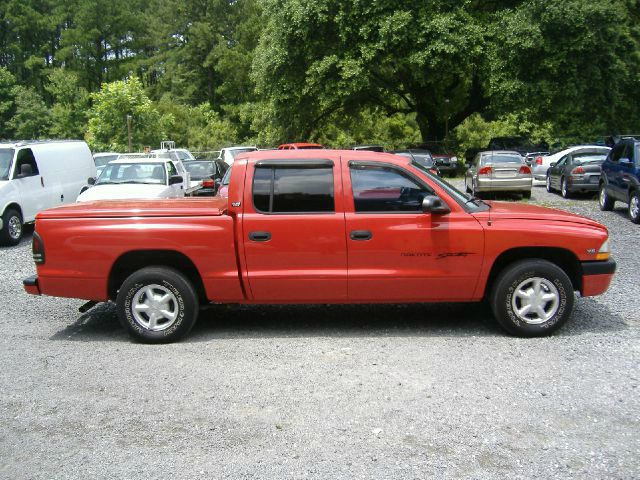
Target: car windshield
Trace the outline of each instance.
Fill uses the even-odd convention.
[[[433,159],[430,154],[425,152],[421,153],[399,152],[397,154],[411,159],[423,166],[431,169],[434,165]]]
[[[518,164],[522,163],[523,159],[520,155],[502,154],[494,154],[490,155],[483,156],[482,161],[483,164],[490,164],[511,163],[518,163]]]
[[[215,165],[213,161],[191,161],[184,164],[186,169],[190,174],[192,180],[201,180],[210,177],[215,174]]]
[[[574,156],[574,164],[578,164],[580,165],[590,163],[600,163],[604,162],[605,158],[606,158],[607,154],[595,154],[585,154]]]
[[[475,199],[461,192],[438,176],[432,174],[428,168],[414,161],[410,165],[414,168],[425,174],[436,184],[440,187],[460,205],[466,210],[470,212],[475,212],[484,211],[490,209],[489,205],[478,199]]]
[[[238,149],[234,149],[228,150],[229,153],[234,160],[236,158],[235,157],[241,153],[248,152],[256,151],[258,149],[254,147],[248,147],[246,148]]]
[[[100,175],[95,184],[97,185],[106,184],[159,184],[166,185],[166,176],[164,163],[136,163],[133,162],[129,163],[111,163],[106,165]]]
[[[14,155],[14,149],[0,149],[0,180],[8,180],[9,176],[9,173]]]

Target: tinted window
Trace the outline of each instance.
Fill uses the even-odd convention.
[[[196,180],[201,180],[205,178],[210,177],[216,173],[215,167],[215,163],[211,161],[192,161],[184,163],[186,170],[191,174],[191,179]]]
[[[257,210],[268,213],[330,212],[334,212],[333,175],[332,167],[314,168],[279,168],[256,168],[254,176],[254,204]]]
[[[422,199],[431,192],[399,170],[384,166],[356,166],[351,167],[351,178],[355,211],[360,212],[413,212],[422,210]]]
[[[37,164],[35,158],[31,149],[25,149],[19,150],[17,157],[17,160],[14,173],[14,178],[21,174],[21,170],[23,165],[30,165],[32,171],[31,175],[38,175],[39,173]]]
[[[584,153],[582,154],[578,154],[573,157],[573,163],[577,165],[589,163],[602,163],[606,157],[607,153]]]
[[[610,158],[611,161],[615,162],[619,161],[620,158],[624,150],[626,145],[624,144],[618,143],[618,144],[614,146],[614,147],[610,153],[611,157]]]

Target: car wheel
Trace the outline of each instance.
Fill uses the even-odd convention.
[[[561,179],[561,196],[566,199],[570,198],[571,197],[571,193],[568,189],[568,185],[566,180],[563,176]]]
[[[629,206],[628,210],[629,212],[629,216],[632,222],[637,224],[640,223],[640,194],[636,191],[631,194],[629,201]]]
[[[548,261],[540,259],[530,259],[512,263],[502,271],[494,283],[490,299],[493,312],[499,324],[508,332],[514,335],[525,337],[531,337],[542,336],[550,334],[562,326],[568,319],[572,311],[574,302],[574,295],[572,283],[564,271],[554,264]]]
[[[174,342],[188,333],[196,322],[199,311],[198,297],[190,281],[182,274],[176,270],[164,267],[146,267],[131,274],[123,283],[118,293],[116,301],[117,311],[120,321],[134,339],[144,343],[167,343]]]
[[[23,219],[19,212],[14,209],[6,209],[2,216],[3,226],[2,230],[0,233],[0,243],[4,245],[17,245],[23,237]]]
[[[549,174],[547,174],[546,179],[546,189],[549,193],[553,192],[553,190],[551,182],[551,178]]]
[[[599,203],[601,211],[609,211],[613,210],[615,202],[607,193],[606,184],[602,183],[599,190]]]
[[[527,191],[522,193],[522,198],[525,199],[530,199],[532,194],[531,195],[531,191]]]
[[[469,186],[467,181],[467,177],[465,175],[465,192],[471,194],[472,192],[471,188]]]

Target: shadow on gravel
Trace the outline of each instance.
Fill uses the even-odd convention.
[[[502,336],[506,335],[495,322],[488,307],[477,303],[458,304],[352,305],[227,305],[207,307],[200,312],[199,320],[192,331],[182,342],[205,342],[215,338],[324,337],[383,337],[406,336],[439,337]],[[75,322],[52,336],[50,340],[77,341],[129,341],[129,337],[119,323],[113,302],[98,305],[82,316]],[[611,313],[607,307],[589,298],[578,300],[576,310],[569,322],[555,335],[568,336],[597,332],[618,331],[628,328],[621,316]]]

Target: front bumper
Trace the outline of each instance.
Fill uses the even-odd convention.
[[[595,261],[581,262],[582,272],[582,283],[580,292],[583,297],[590,296],[595,296],[603,293],[608,289],[616,269],[616,263],[612,257],[605,261]]]
[[[25,291],[29,294],[36,295],[41,295],[37,276],[34,275],[24,279],[23,282],[23,287]]]

